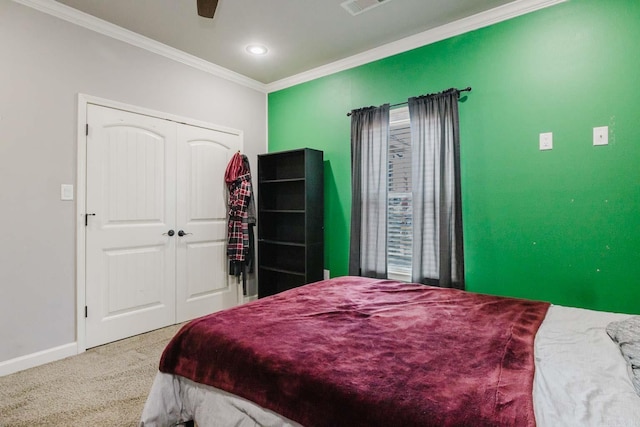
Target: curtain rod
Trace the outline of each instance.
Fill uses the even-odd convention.
[[[457,91],[458,93],[458,98],[461,92],[469,92],[473,90],[470,86],[466,88],[459,90],[455,88],[451,88],[446,90],[439,93],[435,93],[422,95],[417,98],[430,96],[437,95],[451,91]],[[395,104],[389,106],[394,107],[408,104],[408,102],[403,102]],[[353,111],[357,111],[356,110],[352,110],[352,112],[347,113],[347,116],[351,116]],[[364,107],[367,108],[375,108],[373,107]]]

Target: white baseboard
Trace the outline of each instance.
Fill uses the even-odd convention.
[[[69,357],[78,354],[77,342],[71,343],[45,350],[5,361],[0,362],[0,377],[41,365]]]

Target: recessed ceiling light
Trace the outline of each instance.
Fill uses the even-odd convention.
[[[246,48],[247,52],[248,52],[254,55],[262,55],[267,54],[268,50],[265,46],[261,45],[253,44],[252,45],[248,45]]]

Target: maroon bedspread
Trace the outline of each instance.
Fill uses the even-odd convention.
[[[535,426],[532,397],[534,367],[533,350],[534,337],[548,309],[547,303],[475,294],[461,291],[355,277],[343,277],[315,283],[195,320],[183,327],[166,348],[160,363],[160,371],[182,376],[236,394],[307,426]]]

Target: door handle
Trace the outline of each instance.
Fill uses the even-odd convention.
[[[175,232],[173,229],[172,229],[167,232],[161,234],[163,235],[167,235],[171,237],[172,236],[176,233]]]
[[[190,235],[193,233],[189,233],[182,231],[184,230],[179,230],[178,232],[178,236],[183,237],[181,236]]]

